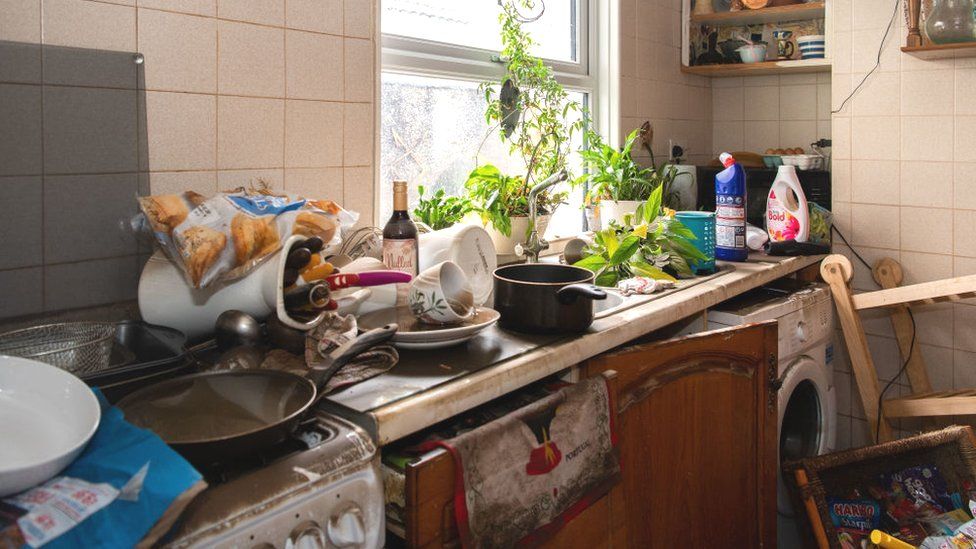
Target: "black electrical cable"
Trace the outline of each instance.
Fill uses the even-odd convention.
[[[900,4],[900,0],[896,0],[894,4],[894,9],[881,41],[879,47],[875,64],[869,72],[862,78],[860,82],[843,101],[837,109],[832,111],[832,115],[842,111],[848,102],[852,99],[865,83],[868,78],[880,67],[884,45],[889,35],[896,17],[899,11]]]
[[[906,307],[908,313],[912,324],[912,336],[909,350],[903,363],[900,369],[894,377],[888,381],[884,388],[879,395],[877,407],[877,420],[875,428],[875,441],[879,437],[882,418],[883,402],[885,395],[890,388],[904,373],[914,352],[916,342],[917,328],[914,316],[910,308]],[[866,267],[871,271],[871,265],[861,256],[837,227],[833,225],[832,229],[841,239],[850,250],[855,257]]]

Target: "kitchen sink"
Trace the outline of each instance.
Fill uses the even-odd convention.
[[[607,298],[604,300],[597,300],[593,301],[594,318],[598,319],[606,317],[625,309],[631,305],[629,302],[631,298],[626,297],[615,291],[611,290],[607,290]]]

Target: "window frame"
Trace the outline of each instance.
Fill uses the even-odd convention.
[[[378,71],[377,95],[381,96],[382,74],[386,72],[480,82],[487,80],[499,80],[504,73],[504,66],[498,59],[498,51],[383,33],[381,22],[378,18],[377,30],[381,38],[380,64]],[[603,27],[611,20],[607,3],[599,0],[579,0],[578,37],[578,63],[546,59],[557,81],[568,90],[586,93],[592,128],[605,134],[613,129],[610,94],[617,91],[610,88],[609,31]],[[377,144],[375,193],[384,192],[379,177],[382,152]],[[379,220],[380,200],[374,200],[374,218]],[[377,121],[377,143],[382,130],[382,121]],[[382,5],[376,10],[382,15]]]

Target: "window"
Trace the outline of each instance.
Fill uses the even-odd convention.
[[[461,194],[468,173],[479,164],[489,162],[511,172],[525,169],[520,159],[508,155],[508,143],[502,143],[497,134],[486,135],[489,128],[484,118],[485,98],[477,89],[484,80],[498,80],[503,73],[501,64],[493,60],[500,45],[497,0],[382,0],[383,66],[381,85],[380,181],[379,220],[383,223],[392,210],[391,180],[404,179],[411,183],[411,197],[415,197],[418,183],[428,188],[444,188],[451,194]],[[526,17],[539,19],[525,25],[538,45],[535,53],[547,60],[572,99],[593,109],[597,94],[590,46],[590,0],[544,0],[537,0],[536,10]],[[570,204],[559,209],[549,232],[568,234],[580,228],[580,197],[573,196]]]

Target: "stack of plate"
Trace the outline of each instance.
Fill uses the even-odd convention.
[[[422,323],[414,316],[408,307],[402,307],[383,309],[361,315],[358,319],[359,330],[365,331],[392,323],[398,324],[398,331],[393,337],[394,346],[406,349],[434,349],[452,346],[466,342],[496,323],[500,315],[497,311],[489,308],[478,307],[473,317],[459,324],[447,325],[430,325]]]
[[[825,56],[825,35],[808,35],[797,38],[797,44],[800,50],[802,59],[823,59]]]

